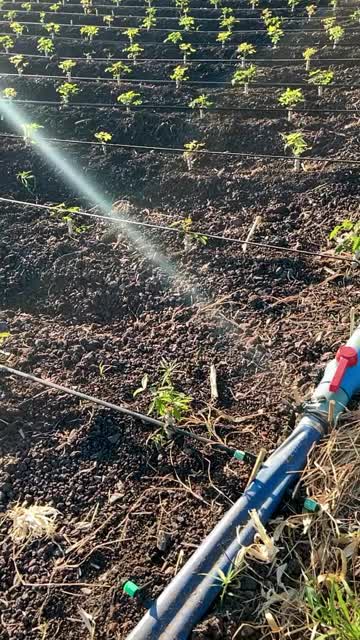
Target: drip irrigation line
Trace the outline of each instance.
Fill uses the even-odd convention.
[[[46,379],[40,378],[31,374],[4,365],[0,365],[0,370],[10,374],[50,388],[81,399],[118,412],[129,417],[145,422],[162,429],[170,435],[173,433],[198,441],[206,445],[210,445],[218,449],[239,460],[252,464],[256,461],[256,456],[252,454],[235,449],[221,443],[216,442],[204,437],[185,430],[174,425],[169,426],[165,423],[149,416],[103,400],[98,398],[52,382]]]
[[[289,162],[294,162],[294,157],[270,154],[253,154],[241,152],[218,151],[201,149],[191,151],[191,153],[199,155],[206,155],[257,159],[277,159]],[[105,147],[119,148],[148,151],[154,151],[178,154],[184,154],[186,149],[169,147],[151,146],[108,142]],[[338,164],[348,164],[356,166],[360,165],[360,160],[312,156],[301,156],[300,161],[333,163]],[[42,140],[46,142],[52,142],[64,144],[87,145],[92,146],[99,146],[103,147],[103,143],[94,141],[88,141],[69,139],[48,138],[42,137]],[[0,138],[15,139],[24,140],[24,137],[20,135],[0,133]]]
[[[132,15],[128,13],[124,14],[93,13],[85,14],[82,12],[56,11],[58,12],[49,12],[47,18],[53,17],[54,19],[59,16],[78,16],[90,18],[99,19],[106,15],[110,15],[115,19],[134,19],[141,20],[147,17],[146,13],[138,15]],[[299,16],[295,17],[285,16],[283,25],[289,22],[305,22],[309,24],[323,20],[323,16],[319,17],[313,16],[310,22],[307,16]],[[179,21],[179,16],[160,15],[156,14],[153,18],[157,21],[167,20],[172,21]],[[209,18],[207,17],[195,17],[194,19],[200,22],[218,22],[222,19],[221,15]],[[252,16],[244,16],[238,20],[251,21],[261,22],[262,20],[261,15],[256,17]],[[16,14],[22,14],[27,15],[40,13],[35,9],[31,9],[31,11],[27,11],[23,9],[16,10]],[[336,18],[342,18],[345,20],[351,20],[350,25],[353,22],[348,14],[338,14]],[[346,26],[346,23],[337,20],[337,25]],[[0,14],[9,10],[1,7]],[[38,5],[32,5],[36,7]]]
[[[271,250],[284,253],[289,253],[321,258],[350,263],[354,264],[353,259],[337,255],[331,255],[321,252],[315,252],[303,249],[299,249],[266,243],[262,243],[251,240],[229,237],[218,234],[209,233],[204,230],[195,230],[191,233],[196,233],[207,237],[208,239],[242,245],[245,243],[260,249]],[[161,225],[116,217],[102,215],[81,210],[76,212],[72,212],[73,215],[83,216],[108,222],[114,222],[120,225],[129,225],[162,231],[174,233],[178,235],[184,235],[183,231],[177,227]],[[0,197],[0,202],[2,202],[46,210],[54,210],[57,205],[44,205],[8,198]]]
[[[288,82],[270,83],[252,82],[248,84],[253,88],[281,88],[290,86],[294,88],[306,88],[317,89],[317,86],[308,83],[294,82]],[[0,73],[0,79],[6,77],[11,77],[31,79],[38,79],[40,78],[54,80],[66,80],[67,76],[65,75],[26,74],[8,73]],[[166,79],[145,79],[127,78],[122,80],[122,84],[156,85],[157,84],[162,85],[167,84],[172,85],[176,84],[176,80]],[[186,86],[192,85],[207,86],[227,86],[238,90],[238,87],[233,87],[232,82],[204,80],[188,80],[183,84]],[[85,82],[93,82],[113,83],[117,82],[113,78],[72,76],[72,81]],[[331,84],[325,89],[344,89],[350,91],[360,89],[360,84],[355,85],[339,84]]]
[[[15,104],[28,104],[61,108],[66,110],[80,108],[116,109],[117,110],[126,111],[126,107],[120,104],[98,103],[71,103],[65,107],[62,102],[57,101],[25,100],[17,99],[10,101]],[[286,108],[256,107],[211,107],[204,109],[204,112],[219,112],[223,113],[234,112],[265,112],[287,114],[288,110]],[[140,111],[147,110],[173,112],[184,111],[197,112],[199,108],[195,109],[184,104],[176,105],[163,105],[147,103],[137,106],[132,106],[131,109],[135,111]],[[310,108],[293,108],[291,112],[298,113],[338,113],[360,114],[360,109],[338,109],[326,108],[320,109],[308,107]]]
[[[226,59],[220,58],[192,58],[186,61],[186,65],[209,63],[219,65],[241,65],[241,58],[230,58]],[[85,57],[67,56],[58,56],[55,54],[51,57],[38,54],[20,54],[25,58],[45,59],[48,63],[55,63],[59,60],[71,60],[83,62],[85,64],[89,64]],[[274,59],[253,57],[251,62],[258,63],[270,63],[269,66],[286,63],[301,63],[304,68],[304,58],[278,58]],[[179,58],[138,58],[136,61],[136,66],[150,62],[172,63],[177,64],[183,64],[183,57]],[[360,58],[314,58],[312,60],[312,64],[317,63],[337,63],[360,62]],[[127,63],[131,63],[128,58],[102,57],[91,57],[91,63],[96,62],[107,64],[120,61]],[[14,54],[10,53],[0,52],[0,56],[6,57],[10,57]]]
[[[121,34],[125,32],[129,27],[98,25],[92,25],[81,23],[71,25],[68,23],[57,23],[61,27],[67,27],[73,29],[80,27],[96,26],[96,29],[108,31],[116,31]],[[235,30],[231,31],[232,36],[247,34],[252,34],[256,35],[261,34],[267,34],[267,29],[246,29],[244,30]],[[190,30],[176,29],[180,33],[189,36],[200,34],[218,34],[220,30]],[[320,33],[325,36],[327,35],[324,29],[291,29],[284,35],[310,33]],[[166,33],[172,33],[175,29],[165,28],[152,28],[149,30],[139,26],[139,35],[144,34],[149,34],[153,32]],[[22,22],[16,21],[22,25],[39,26],[45,32],[44,26],[48,23],[33,22],[31,21]],[[346,31],[347,34],[355,34],[360,33],[360,28],[353,28]],[[9,21],[5,20],[0,20],[0,25],[9,24]],[[12,33],[10,30],[9,35]]]
[[[101,40],[97,39],[90,42],[87,40],[77,42],[75,37],[65,36],[54,36],[53,42],[62,41],[69,42],[75,45],[84,44],[91,46],[100,45],[108,45],[118,46],[124,44],[129,44],[129,40]],[[196,45],[198,49],[215,48],[221,48],[222,51],[229,48],[233,49],[236,45],[236,43],[223,45],[216,41],[212,42],[191,43]],[[143,41],[140,43],[142,47],[149,46],[156,46],[171,47],[175,48],[175,45],[161,41]],[[17,42],[24,38],[37,39],[41,34],[21,34],[15,38]],[[257,50],[273,50],[270,44],[266,45],[257,46]],[[350,44],[348,45],[341,43],[341,49],[354,49],[354,45]],[[291,47],[292,50],[299,48],[303,49],[305,44],[300,45],[292,44]],[[289,49],[289,45],[285,46],[281,44],[277,46],[277,52],[281,49]],[[11,32],[7,32],[1,31],[0,35],[6,35],[11,37],[15,37]],[[185,32],[190,34],[193,32]],[[331,51],[334,48],[330,47]]]

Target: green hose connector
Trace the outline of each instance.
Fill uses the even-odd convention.
[[[140,589],[140,587],[130,580],[128,580],[123,586],[123,592],[130,597],[133,598],[137,595]]]
[[[312,512],[316,512],[320,510],[320,506],[319,503],[314,500],[310,498],[306,498],[303,504],[303,508],[307,511]]]
[[[246,457],[246,453],[240,450],[235,450],[233,454],[233,456],[236,460],[243,461],[244,461]]]

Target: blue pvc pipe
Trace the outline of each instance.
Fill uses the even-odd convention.
[[[335,400],[335,416],[337,417],[347,404],[352,395],[360,389],[360,328],[353,335],[347,344],[357,349],[359,360],[357,365],[347,370],[340,389],[335,393],[329,392],[328,386],[336,368],[336,360],[330,362],[326,369],[322,380],[315,391],[303,417],[292,434],[266,461],[249,487],[197,549],[179,573],[166,588],[126,640],[186,640],[195,624],[201,619],[221,590],[219,571],[227,572],[242,546],[251,544],[256,531],[249,517],[249,510],[256,509],[262,522],[266,523],[278,506],[285,492],[297,479],[306,462],[308,454],[312,447],[321,437],[326,429],[329,404],[330,400]]]

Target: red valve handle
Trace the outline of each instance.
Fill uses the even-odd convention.
[[[356,365],[358,361],[358,356],[357,352],[352,346],[342,345],[338,350],[336,357],[336,361],[339,362],[334,375],[329,385],[329,389],[331,392],[335,392],[339,390],[342,380],[345,374],[348,367],[351,367]]]

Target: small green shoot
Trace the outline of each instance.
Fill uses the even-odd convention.
[[[332,83],[334,78],[334,72],[330,70],[323,70],[318,68],[314,70],[310,70],[308,80],[309,84],[315,84],[318,88],[318,97],[322,97],[323,95],[324,88]]]
[[[115,62],[110,66],[104,69],[106,73],[111,73],[113,77],[114,80],[116,80],[117,84],[120,85],[122,79],[125,74],[127,74],[125,75],[131,74],[132,70],[130,67],[123,62],[121,61],[117,61],[119,62]]]
[[[317,10],[317,5],[313,4],[310,4],[305,7],[306,12],[308,16],[308,21],[311,21],[311,19],[315,14]]]
[[[328,32],[331,27],[335,26],[336,21],[336,17],[327,17],[329,18],[324,18],[322,21],[323,26],[326,32]]]
[[[106,152],[106,143],[110,142],[112,139],[112,134],[108,132],[104,131],[101,131],[96,133],[95,132],[94,136],[97,141],[101,142],[102,150],[105,156]]]
[[[75,83],[65,82],[64,81],[55,91],[59,94],[62,104],[65,106],[69,104],[70,100],[71,97],[76,95],[79,91],[79,87]]]
[[[170,33],[169,33],[167,37],[165,38],[164,43],[178,44],[178,43],[183,41],[183,37],[181,32],[177,31],[175,31]]]
[[[246,64],[246,60],[248,56],[254,55],[256,53],[256,49],[255,46],[249,43],[245,42],[239,44],[236,50],[237,57],[241,57],[242,68],[245,68]]]
[[[128,59],[133,61],[134,65],[135,64],[137,59],[141,54],[144,50],[138,43],[133,43],[123,49],[123,50],[127,55]]]
[[[0,36],[0,46],[4,49],[5,53],[9,54],[10,48],[11,50],[14,46],[14,42],[13,40],[10,36],[6,35],[2,35],[4,36]]]
[[[9,62],[14,65],[20,77],[22,75],[24,70],[28,65],[29,64],[26,60],[24,56],[20,54],[19,54],[12,56],[9,58]]]
[[[58,68],[66,74],[67,82],[71,82],[72,73],[72,69],[74,69],[77,64],[76,61],[69,59],[63,61],[58,64]]]
[[[287,107],[288,111],[288,122],[292,122],[293,110],[299,103],[304,102],[304,97],[303,93],[301,89],[294,89],[288,88],[280,95],[279,100],[280,105]]]
[[[278,44],[280,40],[284,35],[284,32],[282,28],[277,24],[270,24],[267,28],[267,33],[270,40],[272,44],[274,49],[276,49]]]
[[[40,37],[37,42],[37,50],[41,53],[45,53],[43,54],[47,57],[55,51],[55,47],[53,41],[49,38],[44,37]]]
[[[135,37],[139,35],[140,31],[140,28],[132,27],[130,27],[123,32],[123,35],[127,36],[130,42],[130,44],[133,44],[134,40]]]
[[[23,139],[26,145],[27,144],[31,143],[35,144],[36,142],[36,136],[33,135],[40,129],[41,129],[45,128],[41,125],[37,123],[33,122],[29,123],[26,123],[22,124],[23,134]]]
[[[296,6],[298,6],[300,4],[300,0],[288,0],[288,5],[291,9],[292,14],[293,13]]]
[[[351,20],[360,24],[360,8],[358,9],[356,9],[350,16],[350,18]]]
[[[25,25],[22,24],[18,22],[11,22],[9,25],[9,27],[13,32],[16,36],[17,38],[23,35],[24,32],[26,28]]]
[[[50,35],[52,40],[54,40],[55,35],[58,35],[60,32],[60,28],[61,30],[60,24],[52,22],[48,23],[44,23],[43,27]]]
[[[24,188],[32,195],[34,195],[34,193],[36,185],[36,181],[35,177],[32,173],[31,171],[24,171],[17,172],[16,177],[17,179]]]
[[[250,5],[252,10],[255,10],[259,5],[259,0],[248,0],[248,2]]]
[[[161,367],[162,375],[159,383],[151,388],[152,399],[148,411],[149,415],[155,413],[160,418],[172,418],[179,422],[188,411],[189,413],[192,397],[176,390],[172,380],[172,376],[178,367],[174,364],[169,364],[162,360]]]
[[[142,104],[142,100],[140,94],[130,90],[130,91],[120,94],[117,98],[117,102],[118,102],[123,105],[126,106],[126,112],[130,112],[132,106],[139,106]]]
[[[230,32],[232,32],[234,26],[239,22],[233,15],[229,15],[231,16],[223,17],[220,21],[220,25],[219,23],[220,28]]]
[[[157,22],[155,17],[149,15],[145,16],[140,26],[148,31],[150,31],[151,28],[155,26]]]
[[[188,56],[192,55],[192,54],[196,53],[196,49],[189,43],[180,43],[179,48],[179,49],[183,54],[183,63],[186,64]]]
[[[99,27],[87,25],[80,28],[80,33],[86,41],[92,42],[94,37],[98,35],[99,31]]]
[[[309,47],[304,50],[303,54],[302,54],[305,61],[305,66],[306,72],[310,70],[311,61],[313,57],[319,51],[315,48],[313,47]]]
[[[103,21],[107,28],[110,28],[112,24],[114,21],[114,16],[110,14],[108,14],[103,16]]]
[[[232,35],[233,35],[231,31],[221,31],[217,34],[216,41],[221,43],[222,48],[225,48],[225,45],[227,41],[231,39]]]
[[[343,27],[339,25],[334,25],[328,29],[328,36],[330,40],[333,44],[333,49],[335,49],[338,44],[343,38],[345,34],[345,31]]]
[[[210,108],[213,104],[214,103],[210,100],[208,98],[205,94],[201,94],[201,95],[196,98],[195,98],[189,102],[189,107],[193,109],[198,109],[199,113],[200,119],[203,119],[204,115],[204,110]]]
[[[16,98],[17,94],[17,92],[14,88],[8,87],[7,87],[2,90],[2,97],[10,101]]]
[[[196,140],[193,140],[188,143],[183,144],[185,150],[183,154],[184,161],[186,162],[188,170],[190,171],[192,170],[197,156],[200,151],[204,148],[205,144],[200,142]]]
[[[61,7],[61,3],[55,3],[51,5],[50,4],[49,10],[55,13],[57,13]]]
[[[31,2],[24,2],[21,4],[21,8],[25,10],[27,12],[31,12],[32,8],[32,6]]]
[[[241,85],[244,87],[244,94],[248,96],[249,90],[249,85],[255,78],[257,73],[257,69],[255,65],[251,65],[244,69],[239,69],[235,71],[233,75],[231,80],[231,84],[235,87]]]
[[[284,142],[284,150],[290,149],[294,157],[294,170],[297,171],[300,169],[300,156],[306,151],[310,148],[303,135],[301,131],[288,134],[280,134]]]
[[[173,223],[172,222],[171,226],[180,228],[183,233],[183,239],[185,251],[189,251],[190,250],[197,245],[205,246],[208,242],[208,238],[206,235],[192,231],[192,226],[193,222],[191,217],[186,217],[181,220]]]
[[[330,232],[329,237],[330,240],[335,240],[337,245],[335,249],[336,254],[345,252],[349,252],[356,255],[360,250],[360,221],[354,222],[349,219],[345,219]]]
[[[189,79],[189,77],[187,74],[188,70],[188,66],[177,65],[170,76],[171,80],[175,81],[176,85],[176,89],[179,89],[181,84]]]
[[[179,26],[183,28],[185,31],[189,31],[195,29],[195,19],[192,17],[187,15],[183,15],[179,20]]]

